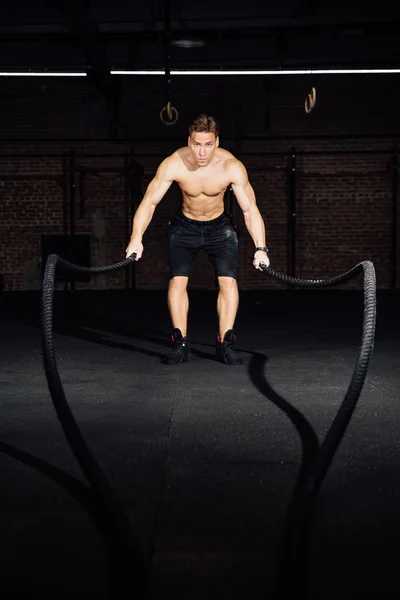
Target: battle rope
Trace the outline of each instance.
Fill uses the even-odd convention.
[[[148,581],[148,565],[137,544],[128,515],[119,498],[109,483],[104,473],[93,457],[84,439],[67,402],[56,364],[53,339],[53,302],[56,267],[58,266],[65,271],[73,273],[89,272],[94,273],[105,273],[131,265],[135,256],[113,265],[98,267],[87,267],[75,265],[64,260],[55,254],[50,254],[47,260],[42,285],[42,336],[44,367],[48,385],[53,403],[61,425],[71,448],[94,493],[106,524],[112,555],[111,581],[113,589],[113,598],[143,599],[148,597],[147,587]]]
[[[281,281],[303,287],[327,287],[337,285],[364,273],[364,312],[362,342],[351,381],[345,397],[329,430],[318,452],[299,485],[295,489],[288,509],[284,529],[284,553],[282,561],[282,577],[279,593],[285,597],[301,597],[304,584],[304,550],[310,518],[323,480],[352,416],[364,383],[374,343],[376,316],[376,295],[375,272],[372,262],[364,261],[345,273],[330,279],[311,279],[293,278],[266,267],[264,263],[259,264],[265,274]],[[145,598],[147,594],[147,584],[148,564],[138,548],[128,515],[119,498],[110,485],[105,475],[90,452],[68,405],[57,369],[53,340],[53,301],[56,267],[71,273],[88,273],[97,274],[109,272],[129,266],[135,259],[135,254],[117,264],[95,267],[86,267],[73,264],[52,253],[47,260],[43,281],[42,304],[42,325],[44,366],[48,385],[54,406],[67,439],[78,462],[108,517],[115,549],[120,588],[131,598]]]
[[[282,542],[282,553],[278,585],[279,597],[287,599],[295,597],[299,600],[307,597],[305,587],[305,549],[311,516],[320,488],[353,414],[365,380],[374,344],[376,321],[376,289],[375,270],[372,262],[364,261],[345,273],[330,279],[312,279],[292,278],[266,267],[264,263],[259,265],[267,275],[288,283],[303,287],[327,287],[337,285],[349,280],[363,272],[364,278],[364,305],[362,339],[354,371],[344,399],[317,453],[294,491],[287,511]]]

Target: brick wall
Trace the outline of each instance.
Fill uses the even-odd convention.
[[[132,150],[144,171],[141,187],[143,193],[162,158],[187,141],[187,123],[200,111],[212,112],[221,120],[221,145],[234,152],[246,164],[266,226],[273,268],[287,273],[291,267],[290,192],[296,184],[296,275],[329,278],[364,260],[374,261],[379,288],[390,288],[392,276],[393,149],[400,139],[398,104],[400,94],[397,76],[356,76],[308,77],[175,78],[172,99],[179,111],[179,122],[170,128],[160,123],[159,112],[165,103],[163,78],[123,78],[120,110],[126,139],[109,139],[111,116],[101,95],[88,80],[53,80],[0,78],[0,184],[1,202],[0,225],[0,268],[7,291],[40,288],[42,235],[62,234],[70,228],[71,150],[74,154],[75,233],[91,235],[91,265],[114,263],[122,259],[132,223],[124,173]],[[145,288],[166,288],[168,281],[165,230],[170,217],[179,206],[179,188],[174,184],[158,207],[145,237],[145,253],[135,268],[137,286]],[[233,203],[233,214],[240,231],[239,283],[242,289],[282,287],[280,283],[262,277],[251,265],[252,241],[244,226],[241,210]],[[123,288],[127,285],[126,273],[120,271],[75,284],[77,289]],[[214,288],[214,277],[206,257],[200,255],[191,279],[192,287]],[[304,111],[304,98],[312,84],[317,88],[317,106],[308,116]],[[291,172],[293,147],[296,155],[295,178]],[[354,280],[342,287],[359,287],[362,280]],[[400,275],[397,267],[396,286],[400,286]],[[400,265],[400,251],[397,243],[397,264]]]

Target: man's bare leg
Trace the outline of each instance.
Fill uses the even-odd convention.
[[[238,288],[236,280],[230,277],[218,277],[219,285],[219,293],[217,303],[217,308],[219,319],[219,339],[216,345],[216,354],[217,360],[228,365],[239,365],[244,363],[233,347],[236,339],[233,329],[239,304],[239,297]]]
[[[237,282],[233,277],[218,277],[219,289],[219,293],[217,301],[217,311],[219,319],[219,335],[222,341],[227,330],[233,329],[239,303],[239,296]]]
[[[178,276],[170,279],[168,291],[168,306],[171,318],[173,328],[179,328],[184,338],[187,334],[187,321],[189,305],[189,301],[187,291],[188,277]]]

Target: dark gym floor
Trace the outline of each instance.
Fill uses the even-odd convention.
[[[238,349],[247,362],[241,367],[228,367],[213,360],[217,323],[215,307],[216,292],[190,291],[189,335],[193,349],[190,362],[176,367],[164,366],[159,360],[169,349],[170,326],[164,291],[56,293],[54,335],[58,369],[69,404],[86,442],[128,511],[140,548],[151,557],[150,584],[152,600],[253,600],[271,598],[278,546],[287,509],[304,450],[315,435],[321,443],[345,395],[354,368],[362,333],[363,290],[281,290],[242,292],[236,327]],[[105,542],[80,503],[43,468],[49,464],[87,484],[61,429],[47,385],[42,360],[39,292],[9,293],[0,296],[1,372],[1,597],[58,600],[84,598],[109,600],[109,567]],[[399,441],[400,339],[399,292],[380,291],[377,297],[377,330],[371,365],[353,417],[324,481],[312,519],[307,564],[307,597],[311,600],[398,598],[398,543],[400,531],[400,445]],[[256,389],[256,379],[265,376],[267,395]],[[253,359],[266,356],[261,373]]]

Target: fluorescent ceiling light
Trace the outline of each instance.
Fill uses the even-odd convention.
[[[171,41],[171,45],[182,48],[189,48],[202,47],[206,45],[205,41],[198,39],[185,39],[181,38],[183,39],[175,39]]]
[[[48,77],[78,77],[87,76],[87,72],[51,72],[47,71],[39,72],[28,71],[26,72],[0,72],[0,76],[27,77],[25,76]]]
[[[176,76],[232,76],[241,75],[250,76],[269,75],[273,76],[286,75],[324,75],[347,74],[396,74],[400,73],[400,68],[372,69],[363,68],[361,69],[307,69],[275,70],[252,70],[248,69],[242,70],[171,70],[170,74]],[[46,71],[40,72],[28,71],[22,72],[0,72],[0,76],[19,77],[83,77],[87,76],[87,72],[54,72]],[[157,76],[163,76],[166,74],[164,70],[113,70],[109,73],[113,75],[134,75]]]
[[[112,70],[111,73],[113,75],[165,75],[165,71],[163,70],[140,70],[134,71],[126,70],[116,71]]]
[[[333,74],[373,74],[396,73],[400,73],[400,69],[387,68],[389,69],[309,69],[275,70],[189,70],[171,70],[169,74],[176,76],[185,75],[189,76],[208,75],[215,75],[219,76],[224,75],[304,75]],[[134,71],[122,71],[113,70],[110,74],[117,75],[165,75],[165,71],[154,71],[150,70]]]

